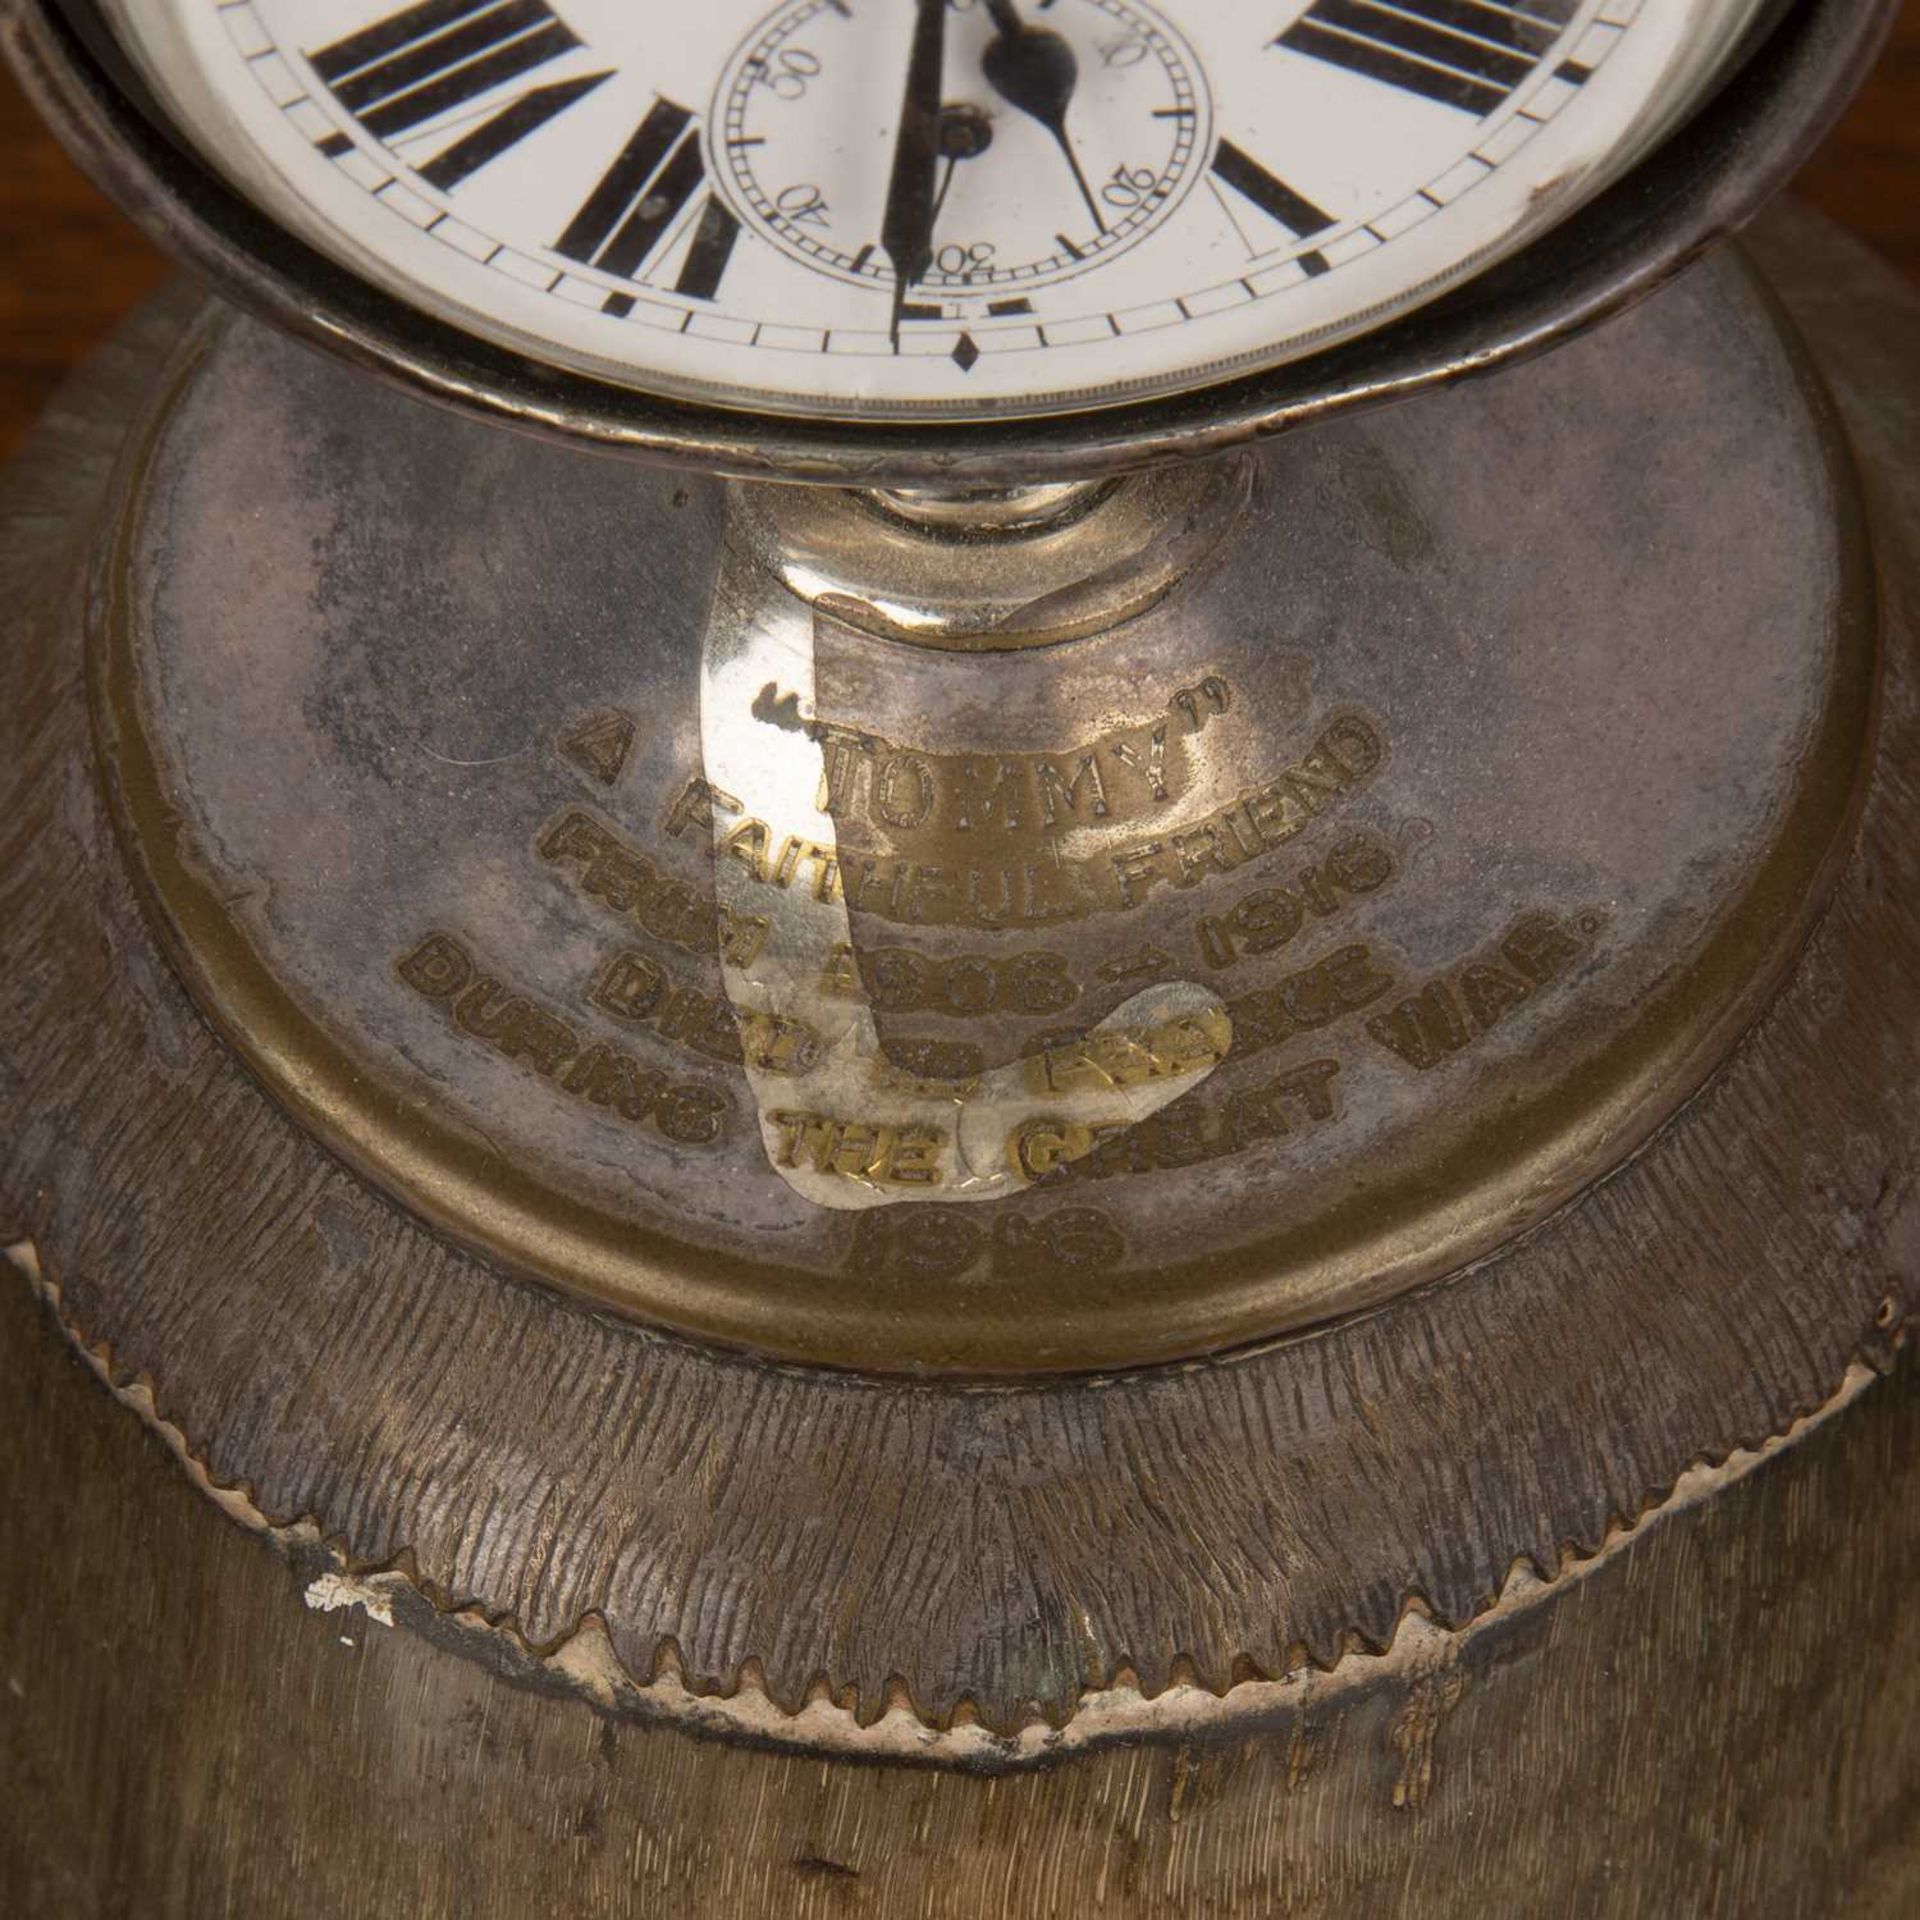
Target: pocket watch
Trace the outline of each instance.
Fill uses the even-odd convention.
[[[1142,0],[843,6],[824,0],[668,22],[634,7],[470,4],[334,7],[255,0],[241,6],[115,6],[114,30],[152,96],[226,180],[309,244],[433,320],[595,381],[714,404],[810,417],[926,421],[1085,412],[1270,367],[1385,321],[1513,250],[1596,194],[1707,87],[1752,20],[1756,0],[1682,0],[1662,6],[1540,0],[1533,12],[1466,1],[1400,9],[1343,1],[1270,15],[1222,0],[1164,19]]]
[[[1522,9],[1473,0],[1186,5],[1178,20],[1132,0],[724,10],[696,22],[617,3],[321,6],[309,0],[203,5],[70,0],[35,29],[62,38],[63,110],[153,221],[274,318],[465,404],[708,468],[793,477],[1099,473],[1224,442],[1535,345],[1652,283],[1759,201],[1836,107],[1876,30],[1871,7],[1771,34],[1779,8],[1754,0],[1542,0]],[[1606,192],[1653,153],[1636,192]],[[76,96],[73,56],[102,83]]]
[[[672,460],[816,485],[684,483],[440,421],[324,370],[244,332],[186,380],[150,437],[98,626],[102,709],[129,845],[177,958],[254,1071],[383,1187],[492,1260],[685,1333],[815,1362],[1016,1372],[1180,1359],[1339,1315],[1460,1267],[1561,1203],[1690,1093],[1802,936],[1853,794],[1870,656],[1837,640],[1850,565],[1825,457],[1747,445],[1751,398],[1674,408],[1680,350],[1619,375],[1568,357],[1471,405],[1263,453],[1198,455],[1517,354],[1670,273],[1828,110],[1868,25],[1856,8],[1776,22],[1742,0],[1324,3],[1272,18],[1239,5],[828,3],[668,24],[646,9],[526,0],[242,0],[22,16],[66,61],[56,95],[146,211],[271,315],[470,412]],[[1732,500],[1684,477],[1705,460],[1797,475],[1778,530],[1721,527]],[[1626,755],[1654,770],[1592,822]],[[1735,741],[1775,777],[1732,782]],[[245,567],[216,528],[254,529]]]
[[[85,803],[17,774],[19,915],[0,955],[116,953],[87,997],[25,999],[0,1036],[22,1097],[0,1188],[74,1338],[147,1376],[193,1451],[316,1581],[380,1567],[382,1601],[616,1717],[830,1755],[1011,1769],[1115,1741],[1250,1741],[1358,1648],[1394,1649],[1416,1596],[1426,1659],[1469,1662],[1476,1620],[1560,1604],[1560,1547],[1668,1500],[1688,1469],[1845,1410],[1903,1319],[1880,1213],[1912,1188],[1913,982],[1895,978],[1903,799],[1875,775],[1883,689],[1911,669],[1873,576],[1902,577],[1905,521],[1871,531],[1852,461],[1886,462],[1872,408],[1723,239],[1776,189],[1864,70],[1889,9],[1848,0],[645,0],[8,0],[5,46],[69,145],[219,296],[175,308],[99,398],[85,575],[35,630],[37,738],[85,741]],[[1455,1699],[1426,1666],[1382,1681],[1415,1719]]]

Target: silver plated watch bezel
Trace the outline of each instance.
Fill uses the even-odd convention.
[[[1687,121],[1610,187],[1507,260],[1380,328],[1280,365],[1201,388],[1067,414],[954,421],[795,418],[669,398],[535,361],[418,309],[290,235],[203,162],[138,83],[89,0],[0,0],[0,42],[28,92],[83,168],[160,244],[210,276],[225,295],[258,316],[436,400],[531,431],[736,477],[851,485],[986,488],[1097,476],[1241,445],[1349,407],[1378,403],[1541,350],[1647,295],[1758,211],[1837,116],[1877,52],[1899,0],[1795,0],[1764,15],[1716,91]]]

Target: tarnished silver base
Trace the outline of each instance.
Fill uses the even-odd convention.
[[[1863,762],[1874,666],[1870,592],[1856,507],[1823,409],[1771,312],[1729,259],[1607,332],[1501,377],[1282,441],[1254,461],[1128,481],[1053,526],[952,535],[885,518],[850,496],[692,483],[536,445],[394,397],[256,329],[215,316],[191,334],[130,452],[95,613],[94,689],[126,847],[201,1007],[291,1110],[392,1195],[486,1257],[666,1326],[785,1357],[896,1370],[1081,1370],[1202,1354],[1363,1308],[1492,1250],[1608,1170],[1676,1109],[1753,1018],[1822,902]],[[1045,607],[1144,606],[1056,645],[954,655],[861,629],[829,542],[903,585],[946,567],[1029,613],[1008,644],[1047,636]]]
[[[26,1417],[0,1438],[0,1613],[17,1734],[0,1746],[12,1905],[103,1910],[120,1871],[180,1913],[269,1901],[279,1859],[309,1860],[316,1902],[502,1912],[589,1896],[613,1912],[1092,1911],[1904,1911],[1920,1710],[1905,1324],[1920,1238],[1920,824],[1915,811],[1915,303],[1824,233],[1794,227],[1778,252],[1863,464],[1883,599],[1881,745],[1863,749],[1873,656],[1834,442],[1765,301],[1729,262],[1538,366],[1275,449],[1230,540],[1121,629],[995,657],[941,655],[793,613],[726,501],[377,402],[255,335],[216,332],[160,392],[164,323],[91,374],[11,481],[0,559],[14,697],[0,717],[0,1230],[63,1328],[225,1507],[294,1557],[307,1607],[14,1312],[0,1321]],[[979,1378],[1219,1349],[1225,1357],[1016,1385]],[[778,1364],[660,1331],[662,1325],[867,1371]],[[134,396],[160,401],[109,492]]]

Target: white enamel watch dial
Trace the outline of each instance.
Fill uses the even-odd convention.
[[[114,0],[115,31],[188,136],[253,200],[317,248],[429,314],[546,363],[654,392],[803,415],[944,419],[1078,410],[1190,387],[1291,358],[1400,314],[1522,244],[1612,180],[1698,97],[1753,14],[1758,0],[829,0],[704,0]]]
[[[1198,58],[1170,23],[1136,0],[1054,0],[1032,16],[1073,48],[1092,48],[1096,57],[1082,64],[1077,52],[1058,137],[1047,118],[1008,105],[982,67],[936,123],[931,257],[911,288],[915,308],[985,300],[988,318],[1007,318],[1037,287],[1105,265],[1174,215],[1202,170],[1195,160],[1210,153],[1211,112]],[[898,280],[886,250],[876,243],[892,167],[862,171],[838,160],[830,192],[811,178],[839,148],[838,129],[872,111],[873,75],[866,28],[842,0],[792,0],[741,45],[718,90],[714,146],[730,201],[752,225],[811,265],[891,290]],[[993,71],[1016,90],[1027,69],[1008,75],[996,60]],[[1017,182],[1044,183],[1045,191],[1009,191]],[[904,17],[913,0],[891,0]]]

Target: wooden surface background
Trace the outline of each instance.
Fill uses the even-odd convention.
[[[574,1911],[625,1920],[1216,1920],[1231,1913],[1275,1920],[1910,1920],[1920,1909],[1919,1400],[1911,1357],[1760,1468],[1621,1540],[1541,1604],[1497,1613],[1388,1670],[1363,1664],[1228,1735],[1104,1745],[1064,1764],[1013,1774],[851,1764],[688,1737],[542,1690],[404,1592],[392,1628],[296,1599],[318,1563],[292,1568],[217,1516],[152,1430],[99,1390],[20,1282],[0,1286],[0,1515],[0,1913],[62,1920],[505,1919]],[[1920,606],[1920,308],[1829,228],[1778,216],[1762,235],[1766,266],[1813,338],[1886,518],[1888,727],[1861,855],[1774,1014],[1660,1142],[1527,1246],[1585,1220],[1584,1241],[1508,1297],[1505,1392],[1476,1391],[1458,1360],[1485,1351],[1499,1267],[1392,1310],[1403,1333],[1387,1363],[1311,1356],[1304,1399],[1352,1406],[1368,1472],[1316,1472],[1301,1454],[1255,1477],[1279,1567],[1301,1551],[1288,1489],[1342,1545],[1371,1530],[1430,1596],[1443,1567],[1484,1606],[1508,1553],[1460,1576],[1502,1404],[1534,1459],[1614,1464],[1624,1513],[1678,1461],[1781,1430],[1790,1371],[1836,1331],[1883,1367],[1912,1314],[1920,1099],[1920,687],[1912,612]],[[0,719],[0,955],[0,1059],[22,1066],[0,1182],[0,1239],[35,1238],[76,1325],[100,1331],[112,1296],[172,1326],[176,1352],[240,1354],[235,1329],[270,1327],[283,1373],[236,1380],[228,1406],[319,1472],[345,1388],[298,1330],[302,1314],[389,1353],[404,1322],[342,1287],[370,1259],[392,1260],[423,1309],[450,1301],[454,1339],[409,1326],[400,1343],[432,1377],[374,1407],[403,1451],[493,1316],[459,1307],[454,1263],[277,1124],[184,1005],[109,852],[97,783],[76,771],[87,717],[65,645],[69,559],[128,407],[154,364],[127,350],[95,371],[0,519],[0,599],[26,643]],[[1009,1631],[1036,1619],[1033,1545],[1100,1524],[1013,1425],[1002,1396],[977,1447],[918,1447],[870,1405],[846,1429],[854,1445],[969,1480],[1002,1545],[954,1566],[953,1586],[984,1578]],[[1207,1430],[1158,1380],[1101,1478],[1151,1541],[1104,1590],[1150,1587],[1183,1515],[1220,1509],[1177,1488]],[[405,1484],[435,1494],[465,1476],[490,1510],[534,1521],[543,1581],[579,1564],[568,1475],[504,1471],[474,1422],[452,1450],[412,1454]],[[754,1473],[704,1452],[717,1395],[638,1390],[624,1404],[692,1415],[673,1467],[693,1509]],[[1699,1413],[1707,1357],[1771,1397],[1774,1416],[1714,1418],[1717,1441],[1675,1446],[1641,1416]],[[789,1503],[753,1550],[826,1618],[806,1509]],[[940,1564],[905,1502],[856,1500],[886,1563]],[[357,1494],[375,1450],[349,1447],[324,1529],[386,1560]],[[572,1340],[560,1370],[517,1340],[500,1349],[542,1394],[615,1379]],[[320,1509],[237,1466],[260,1450],[205,1445],[211,1472],[286,1516]],[[191,1373],[156,1357],[161,1405],[204,1445]],[[754,1622],[711,1575],[741,1561],[715,1550],[693,1561],[710,1618]],[[1189,1553],[1210,1609],[1234,1586],[1213,1527]],[[1279,1425],[1250,1398],[1221,1430],[1238,1458]],[[1860,1288],[1851,1320],[1791,1295],[1819,1275]],[[110,1134],[132,1178],[91,1173],[81,1143]],[[1596,1289],[1601,1253],[1639,1263],[1633,1290]],[[245,1271],[276,1292],[270,1318],[233,1303]],[[157,1350],[138,1328],[113,1349],[129,1374]],[[1708,1207],[1683,1206],[1655,1163],[1680,1166]],[[1537,1558],[1601,1529],[1544,1525]],[[1413,1521],[1375,1517],[1396,1489],[1422,1496]],[[636,1564],[668,1565],[660,1534],[640,1523]],[[1381,1641],[1404,1587],[1373,1580]],[[1755,1201],[1796,1196],[1794,1232]],[[1249,1362],[1214,1375],[1241,1393]]]
[[[130,305],[164,276],[165,263],[75,170],[24,103],[10,76],[0,69],[0,458],[10,451],[65,370],[84,356]],[[1860,234],[1920,280],[1920,0],[1908,0],[1879,66],[1842,123],[1804,169],[1797,188],[1804,197]]]

